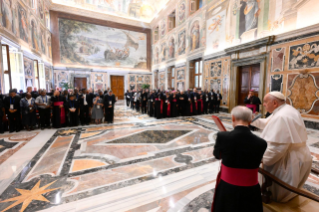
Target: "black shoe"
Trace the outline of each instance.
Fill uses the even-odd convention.
[[[42,127],[41,130],[44,130],[46,128]]]

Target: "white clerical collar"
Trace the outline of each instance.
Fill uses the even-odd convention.
[[[284,104],[275,109],[272,114],[274,114],[280,110],[280,109],[286,105],[286,103],[284,103]]]

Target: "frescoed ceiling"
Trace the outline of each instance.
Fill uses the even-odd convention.
[[[53,3],[58,4],[75,7],[77,8],[84,9],[107,14],[131,19],[149,23],[155,16],[164,6],[169,0],[52,0]]]

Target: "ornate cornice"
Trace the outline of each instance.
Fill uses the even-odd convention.
[[[233,47],[227,48],[226,47],[225,52],[229,54],[234,53],[240,51],[246,51],[258,48],[262,46],[266,46],[270,45],[274,42],[275,38],[275,36],[269,36],[267,37],[261,38],[250,42],[241,44]]]

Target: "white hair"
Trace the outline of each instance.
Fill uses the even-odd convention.
[[[251,122],[252,118],[252,113],[251,109],[248,108],[244,106],[237,106],[232,109],[231,114],[236,120],[240,120],[249,123],[247,122]]]

